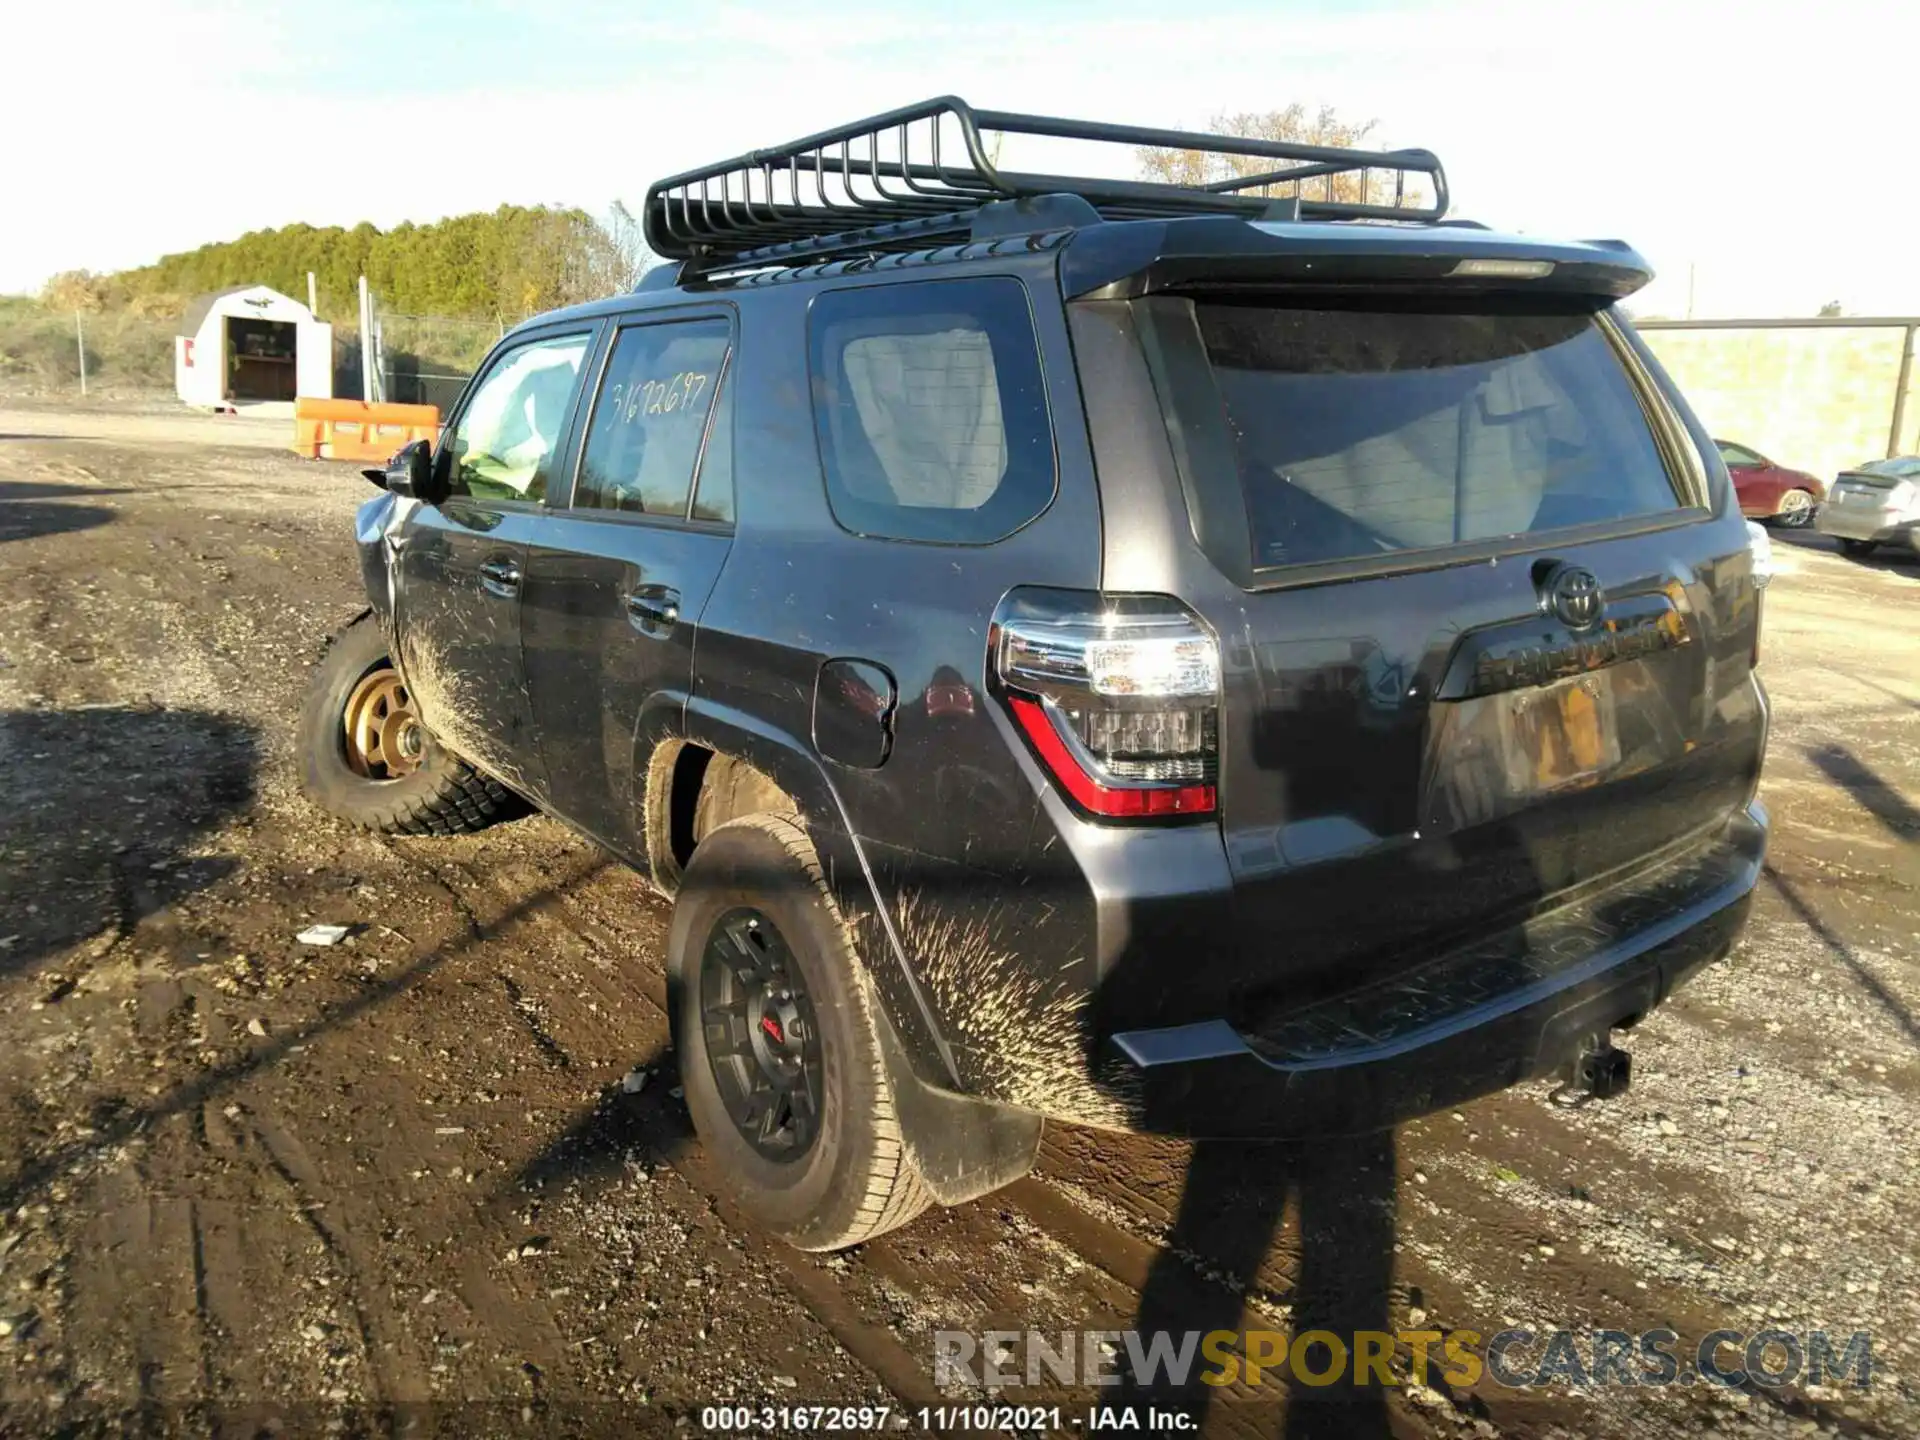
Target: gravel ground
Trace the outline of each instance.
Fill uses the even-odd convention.
[[[689,1131],[667,1045],[660,952],[668,911],[615,862],[541,817],[449,842],[368,837],[331,822],[297,794],[290,751],[293,710],[326,636],[358,609],[348,517],[369,491],[353,470],[278,454],[285,424],[17,405],[0,416],[0,1204],[0,1432],[664,1433],[703,1429],[703,1404],[867,1404],[903,1413],[970,1394],[935,1386],[932,1333],[939,1329],[1278,1328],[1677,1330],[1686,1346],[1714,1329],[1873,1332],[1871,1387],[1609,1387],[1399,1386],[1372,1405],[1296,1400],[1242,1384],[1211,1398],[1208,1433],[1457,1435],[1910,1434],[1920,1430],[1915,1280],[1920,1046],[1920,563],[1846,560],[1818,537],[1780,537],[1762,660],[1776,715],[1764,796],[1777,822],[1769,869],[1745,941],[1636,1032],[1630,1094],[1573,1110],[1531,1086],[1346,1146],[1214,1148],[1055,1128],[1033,1178],[838,1257],[797,1256],[765,1240],[722,1198]],[[1084,1428],[1090,1389],[1011,1391],[1068,1407],[1062,1423]],[[293,941],[314,920],[359,927],[330,950]]]

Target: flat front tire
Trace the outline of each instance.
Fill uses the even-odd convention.
[[[824,1251],[848,1247],[905,1224],[932,1202],[907,1150],[877,1034],[870,991],[809,839],[795,816],[756,814],[722,824],[703,837],[688,864],[675,902],[668,951],[674,1029],[686,1102],[704,1146],[744,1210],[771,1233],[803,1250]]]
[[[392,663],[385,633],[369,613],[335,635],[311,679],[301,714],[298,738],[303,789],[331,814],[365,829],[395,833],[449,835],[471,831],[524,811],[524,801],[447,749],[421,724],[404,681]]]

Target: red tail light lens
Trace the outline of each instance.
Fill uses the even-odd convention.
[[[1082,809],[1101,818],[1138,819],[1208,815],[1217,809],[1219,649],[1212,635],[1178,601],[1154,596],[1107,597],[1080,592],[1015,591],[1001,608],[991,631],[995,677],[1021,733],[1062,790]]]
[[[1141,818],[1154,816],[1211,813],[1217,807],[1217,793],[1214,784],[1127,786],[1106,785],[1095,779],[1091,768],[1075,757],[1062,738],[1056,720],[1048,714],[1045,701],[1017,695],[1008,697],[1014,716],[1040,758],[1070,796],[1087,811],[1111,818]]]

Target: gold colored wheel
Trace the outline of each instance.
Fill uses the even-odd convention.
[[[395,780],[416,770],[423,757],[426,738],[402,678],[390,665],[381,665],[362,678],[348,697],[342,716],[347,764],[357,775],[374,780]]]

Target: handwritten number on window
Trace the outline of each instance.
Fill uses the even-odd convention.
[[[639,419],[644,423],[648,417],[673,414],[694,406],[710,383],[711,376],[706,372],[682,371],[668,378],[650,379],[612,387],[610,397],[613,412],[624,424]]]

